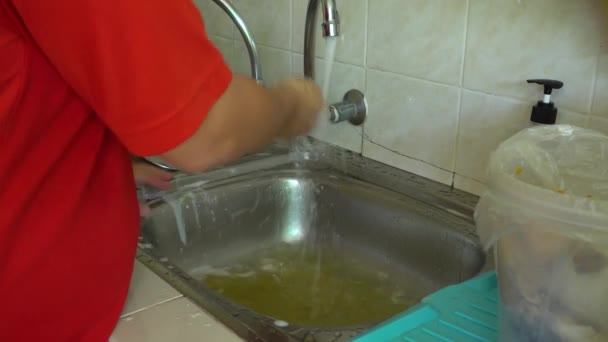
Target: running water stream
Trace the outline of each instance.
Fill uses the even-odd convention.
[[[323,97],[327,100],[329,95],[329,90],[331,83],[331,78],[333,67],[335,60],[335,55],[338,41],[338,37],[327,37],[325,40],[326,47],[325,54],[325,65],[324,76],[323,80],[322,93]]]

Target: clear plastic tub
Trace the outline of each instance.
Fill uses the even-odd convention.
[[[479,235],[486,250],[494,248],[499,283],[501,304],[499,337],[501,341],[509,342],[548,341],[555,342],[608,341],[608,137],[597,132],[566,125],[528,128],[503,143],[492,156],[489,169],[489,189],[481,198],[476,211],[476,218]]]

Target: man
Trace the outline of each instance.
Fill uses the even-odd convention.
[[[227,162],[265,146],[277,137],[287,138],[306,133],[313,124],[322,102],[318,87],[308,80],[289,80],[274,88],[263,88],[247,77],[233,76],[215,47],[207,39],[199,13],[190,0],[0,0],[0,341],[107,341],[115,326],[126,297],[135,254],[139,219],[130,155],[158,155],[182,170],[195,173]]]

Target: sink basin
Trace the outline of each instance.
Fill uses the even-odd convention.
[[[449,191],[436,184],[435,202],[428,189],[412,197],[412,187],[426,188],[428,184],[401,172],[351,154],[348,161],[325,154],[296,161],[288,154],[269,156],[203,175],[176,177],[177,191],[159,194],[149,203],[153,214],[142,223],[139,258],[185,294],[248,340],[273,341],[335,341],[348,338],[414,305],[423,297],[443,287],[469,279],[478,274],[485,264],[485,255],[475,235],[472,222],[458,197],[449,199]],[[367,167],[357,167],[352,158],[364,163]],[[401,186],[391,186],[390,180]]]

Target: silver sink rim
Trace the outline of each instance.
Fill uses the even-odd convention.
[[[257,178],[261,175],[279,172],[295,173],[293,169],[288,169],[295,163],[318,170],[331,170],[331,173],[341,173],[351,181],[359,182],[366,187],[379,187],[405,197],[434,207],[438,215],[464,222],[464,232],[472,238],[477,239],[474,229],[473,212],[477,197],[446,186],[365,158],[352,152],[348,154],[355,160],[364,159],[366,164],[375,164],[383,169],[382,173],[394,178],[396,174],[400,176],[398,182],[407,185],[397,189],[389,184],[380,184],[358,177],[353,177],[350,169],[351,165],[334,165],[322,160],[333,157],[331,155],[347,153],[335,147],[325,145],[323,149],[325,155],[306,160],[295,159],[280,148],[252,156],[248,160],[203,174],[187,175],[177,173],[173,183],[180,185],[198,184],[197,189],[204,190]],[[137,258],[182,293],[207,310],[243,338],[253,341],[292,341],[301,340],[293,337],[297,332],[308,327],[289,326],[288,328],[277,328],[272,325],[273,318],[255,312],[255,321],[245,322],[234,317],[232,313],[226,312],[226,307],[215,302],[228,302],[239,309],[241,305],[216,294],[211,290],[194,281],[186,272],[167,262],[160,262],[159,257],[144,248],[139,248]],[[372,326],[367,325],[349,327],[350,331],[345,331],[344,327],[321,329],[315,328],[314,334],[327,333],[331,335],[336,332],[349,334],[353,337]],[[167,193],[174,196],[194,189],[179,188]],[[152,207],[165,201],[152,195],[149,203]],[[482,272],[493,268],[490,258],[485,258],[488,262]],[[311,172],[307,170],[299,170],[299,174]],[[339,340],[331,337],[328,341]],[[383,179],[381,174],[377,179]]]

